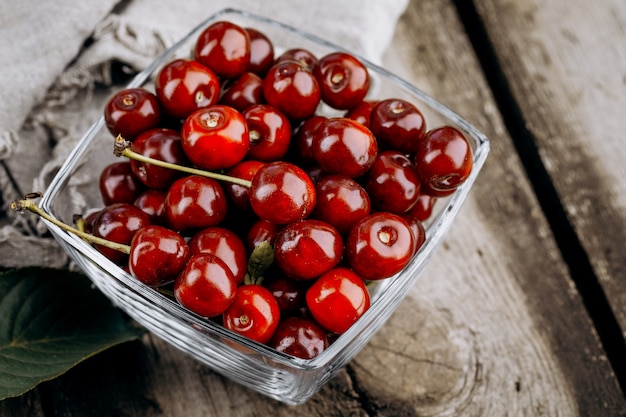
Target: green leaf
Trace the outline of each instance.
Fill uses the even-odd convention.
[[[262,274],[270,267],[274,260],[274,250],[269,241],[265,241],[255,246],[248,260],[246,282],[249,283],[255,283],[259,284],[262,279]]]
[[[122,312],[114,307],[103,294],[93,287],[87,277],[81,274],[64,270],[29,267],[0,274],[0,400],[20,395],[33,388],[39,383],[59,376],[83,360],[116,344],[138,338],[144,331],[130,322]]]

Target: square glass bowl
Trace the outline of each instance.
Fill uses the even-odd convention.
[[[307,360],[292,357],[233,333],[213,322],[196,315],[161,293],[140,283],[81,239],[49,223],[50,231],[75,262],[113,303],[150,331],[193,357],[213,370],[241,384],[275,399],[293,405],[305,402],[352,359],[365,345],[396,309],[416,280],[450,227],[486,159],[489,149],[488,139],[465,120],[427,94],[385,70],[362,59],[369,69],[372,81],[368,99],[402,98],[415,104],[425,116],[429,128],[445,125],[455,126],[467,135],[473,149],[473,170],[466,182],[447,198],[438,200],[431,217],[425,224],[427,238],[420,250],[403,271],[393,277],[376,283],[371,289],[371,307],[352,327],[333,342],[329,348],[313,359]],[[73,214],[102,206],[98,185],[99,174],[106,165],[118,159],[113,154],[113,138],[106,128],[102,116],[85,134],[73,150],[48,187],[41,202],[41,207],[52,216],[67,223],[71,223]],[[153,77],[164,64],[175,58],[191,57],[194,43],[201,31],[215,21],[226,20],[262,31],[272,40],[277,55],[289,48],[299,47],[307,49],[320,57],[328,53],[345,49],[314,36],[269,19],[238,10],[228,9],[211,16],[139,73],[127,87],[145,87],[153,90]],[[336,117],[339,112],[322,107],[319,113]]]

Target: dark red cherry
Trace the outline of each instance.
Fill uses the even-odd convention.
[[[282,161],[274,161],[266,164],[259,169],[252,180],[250,191],[250,203],[257,216],[276,224],[286,224],[306,218],[314,210],[316,199],[315,186],[305,171],[295,165]]]
[[[233,302],[223,314],[223,324],[225,328],[260,343],[267,343],[273,335],[280,320],[280,310],[276,300],[270,291],[258,284],[242,285],[237,290]]]
[[[233,275],[227,265],[215,255],[208,253],[200,253],[190,257],[189,261],[174,283],[174,294],[176,299],[180,304],[198,315],[206,317],[215,317],[221,315],[233,302],[237,288]]]
[[[137,137],[132,143],[131,150],[144,156],[174,164],[185,165],[190,165],[183,149],[180,135],[176,130],[161,128],[155,128],[144,132]],[[141,162],[132,158],[130,162],[134,174],[143,184],[151,188],[159,189],[168,187],[177,179],[184,175],[179,171],[161,167],[153,164]]]
[[[168,114],[178,118],[185,118],[196,110],[216,104],[219,98],[220,86],[217,76],[208,68],[193,60],[183,59],[177,59],[167,63],[158,73],[155,82],[155,90],[159,101]]]
[[[267,241],[272,246],[274,246],[275,239],[282,227],[281,226],[263,219],[259,219],[250,226],[246,235],[246,246],[251,253],[257,245]]]
[[[281,352],[303,359],[311,359],[317,356],[329,346],[328,332],[320,326],[314,321],[310,319],[302,317],[287,317],[280,322],[273,336],[268,345]]]
[[[263,76],[272,65],[274,61],[274,47],[272,41],[262,32],[253,28],[245,28],[248,34],[250,42],[250,61],[248,65],[247,70],[260,76]]]
[[[370,117],[370,128],[379,141],[380,147],[383,148],[396,150],[405,153],[414,153],[416,150],[426,131],[426,122],[424,117],[414,104],[402,99],[395,98],[393,99],[386,99],[379,102],[373,107]]]
[[[413,255],[415,244],[413,240],[413,234],[407,221],[398,215],[384,212],[376,212],[362,219],[353,226],[346,240],[345,252],[349,264],[354,271],[365,280],[377,280],[389,277],[401,271],[406,265]]]
[[[247,125],[243,115],[232,107],[221,105],[216,105],[195,111],[184,122],[181,131],[183,149],[192,163],[201,168],[208,170],[216,170],[230,168],[242,160],[248,151],[250,145]]]
[[[118,203],[104,207],[99,213],[93,224],[93,235],[114,242],[129,245],[133,237],[137,231],[151,224],[149,216],[139,208],[131,204],[125,203]],[[101,253],[114,262],[121,263],[127,259],[128,255],[116,250],[99,245],[94,245]]]
[[[263,92],[266,102],[276,108],[292,120],[304,120],[314,115],[319,103],[321,99],[321,91],[318,83],[313,73],[302,64],[296,61],[285,61],[275,64],[270,68],[263,81]]]
[[[299,314],[305,306],[305,294],[306,288],[302,283],[286,277],[278,272],[273,273],[263,281],[263,286],[267,288],[277,300],[282,318],[292,315]]]
[[[423,222],[430,218],[432,214],[433,208],[437,198],[423,193],[419,195],[416,203],[406,214],[410,215],[416,218],[420,221]]]
[[[348,233],[353,224],[362,218],[370,214],[371,208],[370,198],[365,189],[354,180],[346,176],[334,174],[325,177],[318,180],[316,184],[317,203],[312,216],[328,223],[335,227],[343,236]]]
[[[315,320],[328,331],[339,334],[343,333],[359,319],[370,307],[370,298],[369,293],[362,279],[352,270],[342,267],[330,270],[316,280],[306,293],[306,303],[309,311]]]
[[[232,107],[241,112],[252,105],[257,104],[262,104],[264,100],[262,88],[262,79],[257,75],[251,72],[247,72],[237,78],[226,82],[224,86],[224,90],[220,99],[220,104],[226,105]]]
[[[225,21],[218,21],[207,27],[198,37],[195,46],[194,52],[196,60],[213,71],[218,76],[226,78],[234,78],[239,76],[246,72],[250,62],[250,41],[247,30],[231,22]]]
[[[248,213],[252,211],[249,195],[249,188],[241,185],[230,182],[224,182],[223,187],[229,202],[229,207],[241,213]],[[252,180],[259,168],[265,164],[264,162],[251,160],[245,160],[228,169],[225,173],[228,176],[246,180]]]
[[[157,287],[172,283],[185,266],[190,256],[190,250],[182,236],[172,230],[156,225],[149,225],[137,231],[131,242],[131,249],[129,259],[129,272],[137,279],[147,285]]]
[[[298,129],[293,139],[294,147],[294,157],[298,165],[310,165],[315,164],[315,160],[313,156],[312,145],[314,134],[321,124],[327,120],[327,117],[319,115],[315,115],[302,123]]]
[[[401,215],[407,222],[412,232],[414,245],[413,253],[415,254],[421,247],[424,243],[426,238],[426,234],[425,229],[421,221],[415,217],[409,214]]]
[[[330,106],[336,109],[347,110],[359,104],[365,97],[368,92],[370,83],[370,79],[368,70],[362,62],[351,54],[344,52],[333,52],[320,58],[314,72],[320,86],[322,95],[322,100]]]
[[[351,119],[343,118],[328,118],[315,132],[312,144],[312,152],[316,162],[325,172],[345,175],[349,177],[356,178],[366,173],[375,161],[378,151],[376,139],[370,130],[361,124]]]
[[[108,165],[101,171],[99,179],[99,188],[103,203],[106,205],[117,203],[132,203],[143,190],[144,186],[133,173],[129,161],[120,161],[114,162]]]
[[[280,63],[286,61],[296,61],[300,63],[306,67],[309,71],[313,72],[318,62],[318,58],[310,51],[306,49],[297,47],[286,50],[280,55],[275,59],[275,64]]]
[[[272,106],[263,104],[250,106],[242,113],[247,123],[250,141],[250,147],[246,156],[247,159],[262,161],[275,161],[283,158],[288,151],[291,140],[291,127],[288,119],[284,114]]]
[[[331,225],[320,220],[306,219],[286,225],[278,234],[274,245],[275,261],[279,268],[290,278],[300,280],[308,280],[316,278],[336,266],[339,262],[343,254],[343,241],[338,231]]]
[[[345,113],[344,117],[355,120],[360,123],[369,128],[370,128],[370,118],[372,110],[377,103],[378,105],[378,101],[374,100],[364,100],[356,105],[350,109]]]
[[[225,194],[219,183],[213,179],[196,175],[191,175],[177,180],[168,189],[165,201],[165,215],[169,226],[173,229],[180,232],[193,231],[207,227],[219,225],[225,219],[227,211],[227,204]]]
[[[243,242],[234,232],[222,227],[208,227],[196,233],[188,242],[189,248],[192,255],[199,253],[212,253],[226,263],[230,269],[236,282],[240,284],[243,280],[247,270],[247,254],[245,246]]]
[[[133,204],[141,209],[150,216],[152,224],[165,224],[165,206],[166,190],[156,189],[147,189],[140,194],[135,200]]]
[[[427,132],[420,144],[415,155],[415,162],[418,174],[424,187],[423,193],[436,197],[448,195],[455,191],[469,176],[473,167],[472,149],[469,142],[462,132],[452,126],[444,126]]]
[[[145,89],[141,88],[128,88],[120,91],[114,94],[107,103],[104,112],[104,116],[106,127],[114,136],[121,135],[127,140],[131,141],[139,134],[144,131],[155,127],[159,125],[161,118],[161,109],[156,95]]]
[[[404,213],[411,209],[416,203],[419,196],[420,186],[420,181],[412,161],[405,155],[397,151],[385,151],[379,154],[367,175],[366,189],[370,197],[373,207],[378,211],[385,211],[400,214]]]

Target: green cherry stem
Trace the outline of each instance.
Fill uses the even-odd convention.
[[[33,198],[41,197],[41,193],[32,193],[27,195],[22,199],[12,201],[10,206],[12,210],[22,213],[29,211],[36,214],[66,231],[74,234],[89,242],[110,248],[126,254],[130,254],[130,246],[110,241],[87,233],[81,230],[68,225],[44,212],[37,204],[32,201]]]
[[[199,169],[171,163],[148,157],[133,151],[130,149],[131,143],[125,139],[120,134],[115,138],[114,149],[114,154],[119,157],[123,156],[131,159],[165,168],[176,170],[195,175],[198,175],[236,184],[247,188],[251,187],[252,183],[251,181],[239,178]]]

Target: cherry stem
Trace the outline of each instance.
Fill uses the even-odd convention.
[[[142,162],[170,169],[176,170],[195,175],[198,175],[239,185],[247,188],[251,187],[252,183],[251,181],[239,178],[204,170],[171,163],[145,156],[130,149],[131,143],[123,138],[120,134],[115,138],[114,149],[114,154],[119,157],[122,156]]]
[[[41,197],[41,193],[32,193],[27,195],[22,199],[12,201],[10,208],[23,214],[27,210],[36,214],[48,221],[68,232],[72,233],[80,237],[89,242],[110,248],[126,254],[130,254],[130,246],[110,241],[87,233],[81,230],[68,225],[44,212],[37,204],[32,201],[32,198]]]

